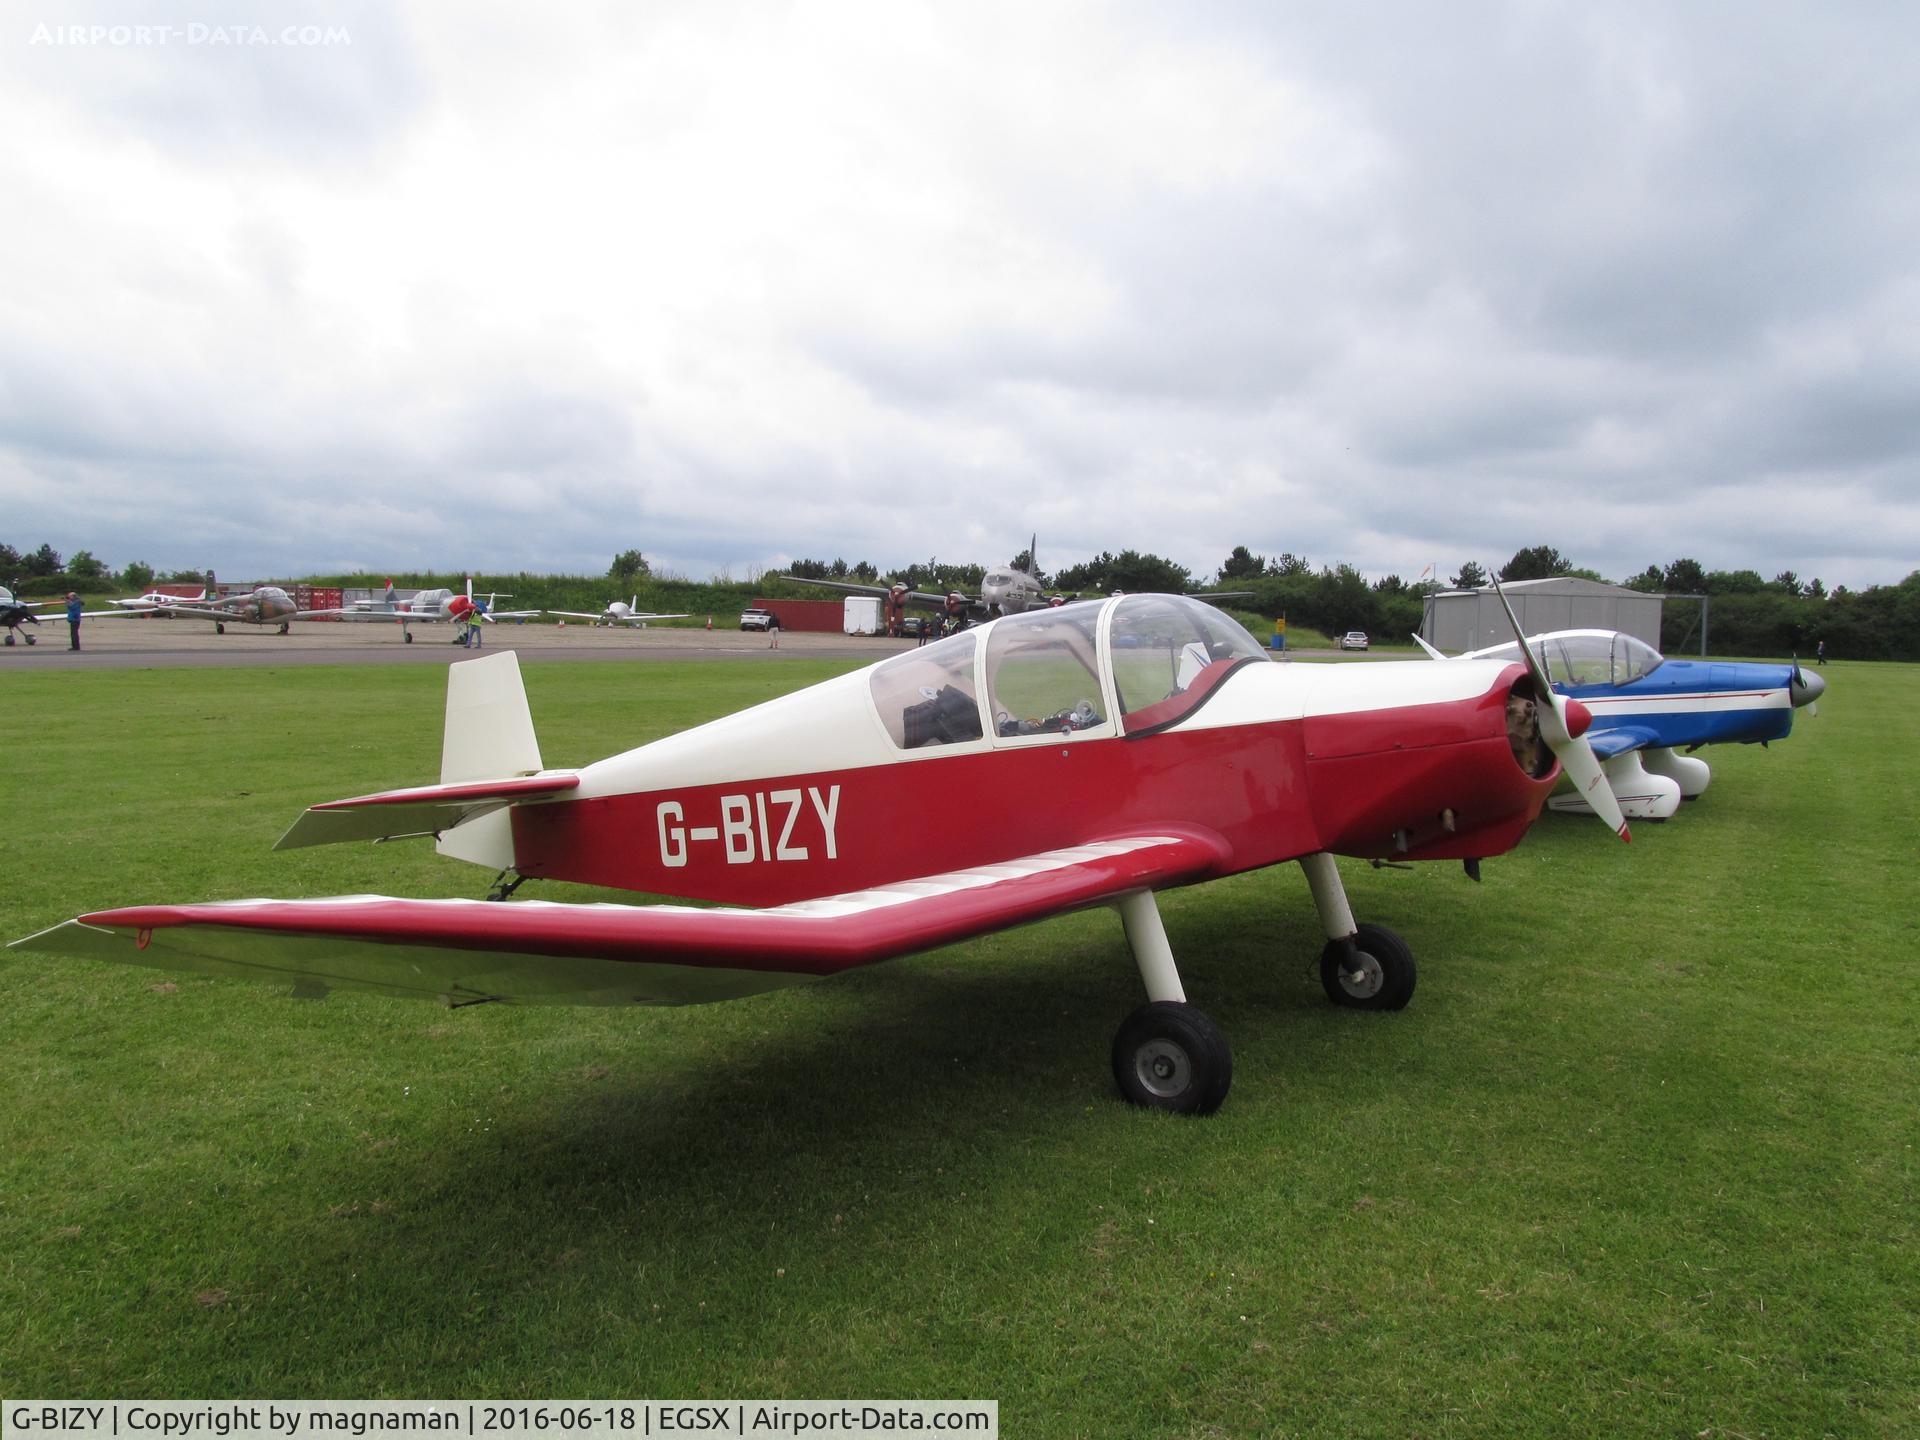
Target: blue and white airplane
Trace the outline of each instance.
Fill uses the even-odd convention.
[[[1826,687],[1824,678],[1792,664],[1671,660],[1633,636],[1610,630],[1565,630],[1532,637],[1528,642],[1556,692],[1585,704],[1593,717],[1588,739],[1624,815],[1630,818],[1665,819],[1677,812],[1682,799],[1695,799],[1706,789],[1712,774],[1705,761],[1675,751],[1722,743],[1767,743],[1790,734],[1795,710],[1813,706]],[[1459,659],[1519,659],[1517,641],[1464,654]],[[1585,813],[1590,807],[1576,794],[1555,796],[1548,803],[1555,809]],[[1436,661],[1448,658],[1417,635],[1416,640]]]

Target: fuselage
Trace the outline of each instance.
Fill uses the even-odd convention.
[[[512,809],[514,867],[524,874],[757,906],[832,895],[1119,837],[1174,833],[1206,836],[1222,875],[1322,851],[1369,857],[1474,858],[1505,852],[1535,819],[1558,772],[1549,761],[1523,770],[1507,716],[1514,689],[1531,685],[1519,664],[1349,668],[1273,665],[1244,631],[1208,606],[1176,597],[1143,595],[1019,614],[584,768],[567,798]]]
[[[1593,714],[1593,734],[1627,727],[1646,736],[1649,748],[1689,747],[1721,743],[1762,743],[1783,738],[1791,732],[1794,709],[1815,700],[1824,689],[1824,680],[1787,664],[1666,659],[1649,646],[1621,632],[1577,629],[1531,637],[1557,692],[1581,700]],[[1462,658],[1501,658],[1518,653],[1511,643]]]

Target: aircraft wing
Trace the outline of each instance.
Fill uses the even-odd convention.
[[[631,613],[620,618],[621,623],[637,623],[674,618],[687,618],[690,612],[674,612],[670,613]]]
[[[572,618],[578,618],[596,621],[608,619],[609,615],[606,611],[598,612],[572,612],[561,610],[550,610],[545,613]]]
[[[128,609],[112,613],[135,614],[155,613],[192,618],[203,618],[221,621],[238,621],[242,618],[236,609],[226,609],[175,603],[157,603],[144,610]]]
[[[537,617],[547,612],[540,609],[529,609],[506,611],[498,611],[489,609],[481,612],[484,619],[490,621],[508,618],[530,618]]]
[[[778,577],[789,582],[829,589],[848,594],[885,598],[890,592],[889,587],[862,583],[844,582],[783,574]]]
[[[1633,726],[1623,726],[1603,728],[1596,726],[1587,733],[1587,738],[1596,757],[1604,761],[1636,749],[1661,746],[1663,742],[1650,730]]]
[[[1154,888],[1200,880],[1220,866],[1226,847],[1215,836],[1191,832],[1133,836],[766,910],[395,898],[364,896],[298,901],[260,900],[135,907],[85,915],[12,943],[17,948],[221,975],[292,980],[296,995],[317,997],[336,987],[449,1002],[679,1005],[726,999],[790,985]]]
[[[796,583],[834,590],[844,593],[885,599],[893,593],[890,586],[835,581],[782,574],[779,578]],[[948,595],[908,590],[903,598],[918,605],[944,608],[948,601]],[[965,596],[969,604],[978,605],[980,601],[977,595]]]

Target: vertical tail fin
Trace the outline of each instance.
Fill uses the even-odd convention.
[[[450,665],[440,783],[501,779],[540,771],[542,762],[515,653],[509,649],[493,656]],[[510,813],[505,807],[477,817],[442,833],[435,846],[441,854],[500,869],[512,868],[514,861]]]

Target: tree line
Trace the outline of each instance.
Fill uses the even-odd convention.
[[[1846,658],[1920,660],[1920,570],[1898,583],[1854,591],[1784,570],[1770,580],[1750,569],[1709,570],[1690,556],[1652,566],[1617,583],[1572,561],[1551,544],[1520,548],[1496,573],[1503,582],[1573,575],[1651,593],[1709,597],[1709,640],[1714,653],[1758,656],[1808,654],[1824,639],[1829,655]],[[1199,575],[1161,556],[1127,549],[1048,573],[1035,571],[1025,549],[1010,561],[1052,592],[1092,596],[1114,592],[1238,590],[1248,598],[1224,602],[1263,631],[1278,617],[1331,635],[1358,628],[1385,642],[1402,642],[1421,627],[1427,595],[1446,588],[1468,589],[1486,585],[1489,576],[1477,562],[1467,561],[1450,578],[1389,576],[1370,581],[1350,564],[1316,567],[1291,551],[1266,557],[1237,545],[1212,575]],[[641,550],[616,554],[603,582],[583,577],[509,577],[523,586],[586,594],[611,582],[623,598],[637,590],[650,608],[725,611],[743,596],[806,595],[773,574],[717,577],[703,584],[655,574]],[[140,560],[114,570],[86,549],[66,560],[47,543],[27,553],[0,542],[0,577],[10,577],[23,595],[118,587],[135,594],[158,582],[199,583],[205,572],[185,568],[162,574]],[[901,581],[920,591],[979,590],[987,567],[930,559],[889,569],[864,561],[801,559],[787,569],[795,576],[873,584]],[[1662,646],[1676,655],[1698,646],[1699,606],[1677,603],[1664,607]],[[312,577],[332,583],[372,583],[362,577]]]

